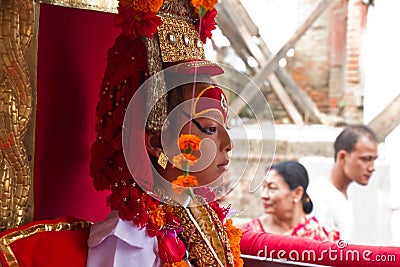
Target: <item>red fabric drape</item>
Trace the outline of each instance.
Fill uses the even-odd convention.
[[[400,260],[400,247],[380,246],[372,246],[348,244],[343,239],[335,243],[331,242],[324,242],[298,237],[273,234],[256,232],[251,230],[243,230],[242,238],[240,245],[242,254],[292,261],[305,262],[329,266],[341,267],[345,267],[349,266],[358,267],[372,266],[389,267],[399,266]]]
[[[12,228],[0,233],[0,239],[5,238],[13,254],[18,262],[18,266],[23,266],[28,267],[32,266],[49,267],[57,266],[58,267],[82,267],[86,265],[86,260],[88,248],[86,244],[89,236],[89,225],[85,222],[79,219],[72,217],[63,217],[52,220],[36,221],[22,226],[18,228]],[[11,260],[2,253],[9,252],[8,249],[0,252],[0,262],[4,267],[9,266],[7,260]]]
[[[112,45],[120,30],[113,26],[114,14],[42,4],[40,5],[37,92],[37,103],[34,166],[34,220],[51,219],[68,215],[95,221],[104,218],[109,212],[105,200],[108,192],[95,192],[92,183],[92,179],[89,175],[90,148],[95,138],[95,111],[99,92],[106,64],[106,57],[107,51]]]
[[[52,220],[36,221],[22,226],[18,228],[9,229],[0,233],[0,239],[9,245],[9,248],[3,250],[3,245],[0,255],[0,263],[5,267],[9,266],[11,258],[7,256],[10,248],[19,266],[30,267],[32,266],[39,267],[82,267],[86,266],[86,261],[88,249],[87,245],[87,240],[89,235],[90,225],[86,222],[79,219],[68,216]]]

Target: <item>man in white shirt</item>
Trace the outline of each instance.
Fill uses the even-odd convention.
[[[334,144],[334,163],[331,170],[329,179],[317,179],[314,183],[310,183],[309,194],[314,204],[314,215],[323,223],[333,224],[340,232],[342,239],[351,240],[353,224],[353,215],[351,203],[348,200],[347,190],[352,181],[362,185],[367,185],[375,168],[374,163],[378,156],[377,151],[378,142],[375,134],[369,127],[362,125],[353,125],[345,128],[337,137]]]

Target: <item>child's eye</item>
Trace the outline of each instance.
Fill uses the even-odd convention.
[[[192,120],[192,121],[200,131],[208,135],[212,135],[212,134],[216,133],[217,129],[217,127],[213,126],[207,127],[203,127],[197,120],[193,119]]]
[[[210,127],[204,128],[202,129],[204,129],[204,133],[209,134],[207,135],[211,135],[214,134],[217,130],[217,128],[213,126]]]

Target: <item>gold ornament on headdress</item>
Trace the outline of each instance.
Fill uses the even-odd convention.
[[[149,91],[147,93],[147,108],[151,110],[148,119],[147,124],[147,128],[153,130],[160,130],[165,122],[167,115],[167,108],[166,87],[164,78],[162,74],[153,77],[150,81]],[[159,47],[158,42],[158,37],[156,34],[153,38],[143,37],[147,52],[147,62],[148,66],[149,76],[153,76],[153,75],[162,71],[162,63],[160,59]],[[155,103],[154,107],[151,106],[151,103]]]
[[[158,27],[157,32],[152,38],[142,37],[146,45],[149,77],[163,70],[163,63],[165,63],[194,60],[204,60],[205,56],[202,42],[199,37],[199,34],[194,25],[196,18],[193,8],[188,0],[165,0],[157,15],[162,19],[163,23]],[[151,80],[152,84],[148,93],[148,108],[151,109],[147,123],[147,128],[153,130],[160,130],[165,122],[167,115],[167,110],[166,87],[163,75],[158,75]],[[151,107],[150,103],[155,103],[156,107]]]
[[[178,20],[173,18],[163,17],[163,23],[158,29],[158,34],[160,42],[161,57],[163,62],[174,62],[187,60],[192,59],[205,59],[204,51],[202,42],[199,38],[198,33],[192,24],[182,20]]]

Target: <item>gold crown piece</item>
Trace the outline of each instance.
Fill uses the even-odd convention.
[[[184,20],[180,20],[172,18],[166,17],[162,17],[163,24],[158,27],[158,34],[160,46],[161,53],[161,57],[163,62],[173,62],[197,59],[205,59],[203,44],[199,37],[199,35],[194,25]]]

